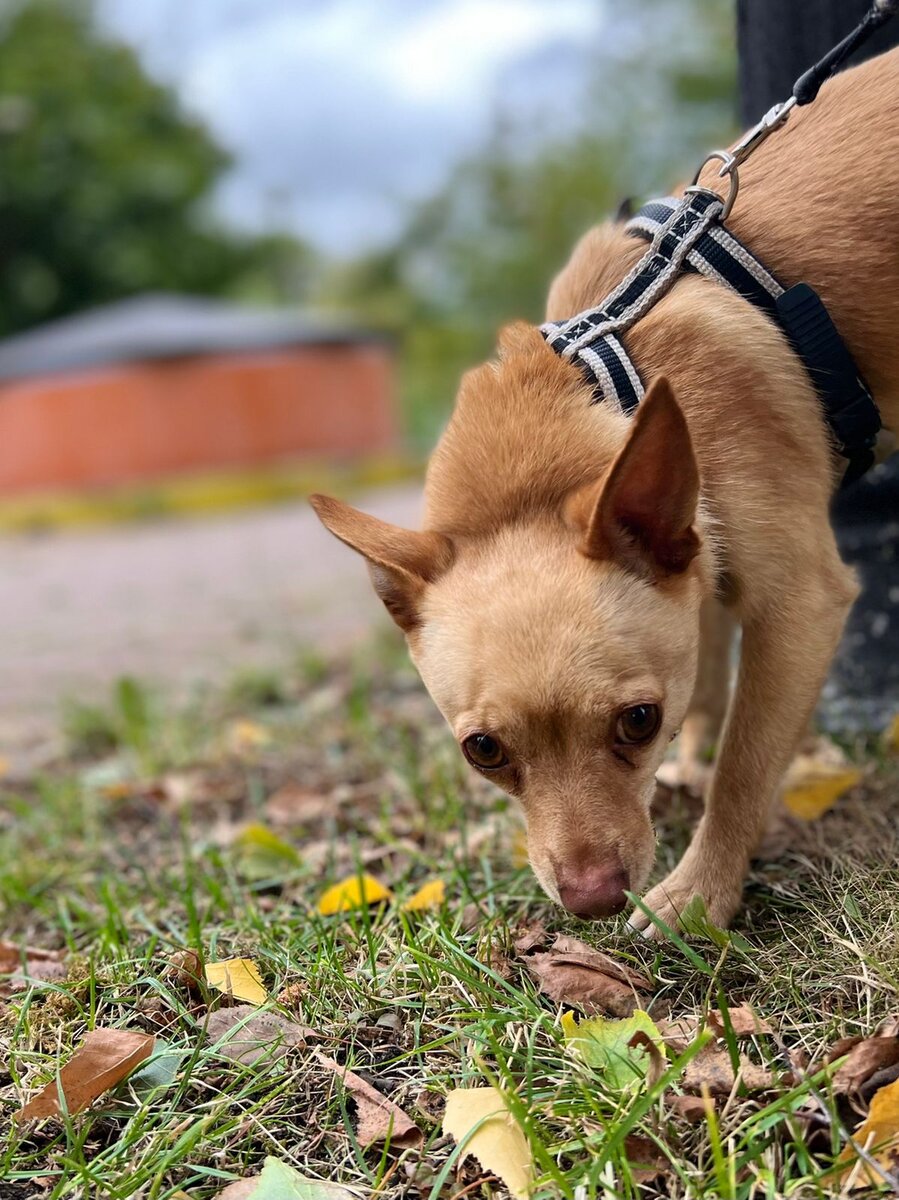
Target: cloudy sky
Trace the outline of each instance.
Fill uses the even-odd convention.
[[[253,228],[285,224],[334,254],[351,253],[376,244],[395,232],[406,201],[426,196],[445,178],[453,162],[483,142],[499,112],[510,112],[531,122],[535,134],[577,121],[578,106],[597,48],[603,22],[604,0],[100,0],[100,15],[107,28],[136,47],[152,73],[174,84],[187,107],[206,121],[237,162],[218,200],[228,219]]]

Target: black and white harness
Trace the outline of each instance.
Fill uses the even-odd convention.
[[[853,482],[874,463],[874,447],[881,424],[876,404],[819,296],[806,282],[785,289],[772,272],[726,228],[725,224],[739,188],[738,168],[760,143],[784,124],[793,107],[813,102],[821,85],[869,34],[896,12],[897,0],[876,0],[861,25],[797,81],[790,99],[772,108],[732,151],[714,151],[703,164],[683,198],[668,197],[645,204],[626,226],[627,233],[650,241],[646,252],[616,288],[597,305],[566,320],[544,324],[540,329],[551,348],[579,367],[593,384],[595,398],[631,414],[644,396],[643,381],[620,338],[672,287],[682,272],[695,271],[740,295],[765,313],[782,330],[805,367],[817,392],[838,453],[848,461],[842,484]],[[720,178],[730,178],[727,199],[696,183],[703,168],[711,159],[721,161]]]

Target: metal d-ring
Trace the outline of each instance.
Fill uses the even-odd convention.
[[[700,165],[689,187],[685,188],[685,192],[690,193],[700,191],[711,192],[712,189],[698,186],[699,177],[707,164],[712,161],[720,161],[722,165],[718,173],[718,178],[729,177],[729,190],[726,199],[719,196],[723,205],[720,220],[726,220],[731,211],[737,196],[739,188],[739,182],[737,160],[733,154],[726,150],[716,150],[709,153],[706,158]]]

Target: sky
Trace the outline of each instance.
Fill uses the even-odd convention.
[[[499,115],[511,112],[536,137],[575,124],[603,26],[604,0],[99,0],[99,15],[105,28],[136,48],[149,71],[174,86],[187,110],[201,117],[236,161],[216,200],[221,213],[229,222],[252,229],[286,227],[334,256],[352,255],[379,245],[398,232],[409,202],[427,197],[446,179],[454,163],[485,142]]]

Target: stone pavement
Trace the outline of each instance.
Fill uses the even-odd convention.
[[[183,688],[202,680],[228,679],[243,667],[292,661],[301,647],[333,651],[362,636],[383,613],[370,587],[363,562],[324,531],[305,502],[271,508],[192,519],[0,539],[0,749],[53,722],[66,695],[87,700],[106,697],[112,680],[125,673]],[[393,522],[418,526],[421,503],[420,487],[409,485],[358,497],[359,506]]]

